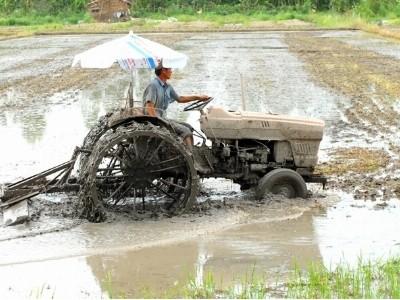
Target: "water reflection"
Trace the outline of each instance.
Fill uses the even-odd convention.
[[[195,264],[195,280],[196,286],[201,287],[203,286],[204,278],[205,280],[204,272],[205,266],[207,262],[212,256],[207,250],[206,244],[205,244],[204,240],[200,240],[198,243],[198,252],[197,261]]]
[[[119,107],[125,104],[124,92],[129,81],[129,76],[125,73],[118,73],[118,75],[107,81],[105,77],[106,83],[100,82],[90,89],[60,92],[44,99],[26,99],[26,95],[21,95],[26,104],[19,106],[3,107],[0,114],[0,134],[3,140],[9,141],[8,146],[0,148],[0,182],[9,181],[35,174],[69,159],[75,147],[80,145],[89,129],[96,123],[100,115]]]
[[[23,114],[15,114],[13,122],[21,124],[22,131],[22,135],[29,144],[34,144],[40,141],[43,137],[46,127],[47,123],[45,118],[47,111],[42,109],[25,109]]]
[[[195,244],[179,244],[173,247],[164,247],[150,248],[137,251],[129,251],[106,256],[102,255],[98,255],[87,258],[87,263],[91,268],[96,279],[101,285],[104,291],[106,287],[107,277],[110,277],[114,290],[117,294],[122,293],[129,298],[141,297],[146,296],[146,291],[151,290],[150,296],[163,296],[168,289],[171,289],[179,283],[184,282],[189,274],[193,274],[193,268],[197,258],[197,250]]]
[[[81,91],[79,95],[80,99],[80,108],[84,123],[86,128],[90,129],[97,122],[99,115],[104,114],[103,106],[100,100],[104,98],[102,91]]]
[[[40,102],[44,100],[43,99],[27,99],[22,95],[10,89],[9,94],[5,95],[5,99],[11,98],[15,101],[10,108],[2,108],[0,114],[0,126],[5,128],[17,125],[21,130],[21,136],[30,144],[34,144],[40,141],[43,137],[47,125],[46,116],[49,111],[49,106],[36,103],[36,100]],[[0,99],[0,102],[4,102],[3,105],[7,105],[9,100]],[[15,103],[20,101],[24,101],[25,105],[22,105]]]
[[[67,160],[71,157],[74,147],[80,145],[87,130],[81,121],[76,121],[76,117],[80,112],[75,105],[56,105],[48,108],[48,112],[46,108],[37,109],[31,114],[25,110],[17,112],[13,111],[6,112],[7,120],[6,126],[0,126],[0,135],[4,141],[8,141],[7,147],[0,147],[0,182],[14,181],[17,178],[29,176],[44,170]]]
[[[4,111],[0,111],[0,126],[6,126],[7,124],[7,120],[6,115]]]
[[[314,217],[314,227],[325,266],[329,268],[335,268],[338,264],[344,263],[350,266],[355,266],[359,259],[372,260],[370,261],[384,260],[390,257],[400,254],[400,236],[397,229],[400,212],[400,205],[398,200],[391,201],[383,203],[378,203],[374,201],[369,201],[353,200],[352,196],[344,193],[342,195],[343,200],[336,205],[328,208],[326,214]]]
[[[71,259],[64,259],[53,261],[48,261],[16,265],[4,266],[0,267],[0,293],[4,299],[98,299],[103,298],[104,294],[96,277],[93,276],[92,271],[83,258],[78,259],[73,258]]]
[[[173,294],[176,286],[182,287],[191,277],[197,285],[201,286],[208,272],[213,272],[216,284],[221,288],[229,286],[233,283],[241,283],[245,275],[253,272],[256,276],[265,275],[266,280],[272,285],[283,280],[287,277],[295,262],[301,267],[307,266],[310,262],[321,260],[318,243],[314,233],[312,213],[307,213],[298,219],[287,220],[280,222],[271,222],[245,225],[219,233],[198,237],[197,240],[137,250],[131,250],[87,257],[87,262],[97,280],[102,285],[103,291],[108,287],[105,283],[107,276],[111,275],[113,288],[117,291],[122,291],[129,297],[141,297],[145,296],[158,297],[164,297],[170,292],[174,296],[183,296]]]
[[[144,290],[149,289],[154,292],[153,297],[165,296],[164,291],[173,291],[174,287],[188,282],[191,277],[199,287],[210,270],[213,274],[216,284],[221,288],[243,282],[245,276],[253,272],[257,276],[263,276],[269,284],[282,282],[289,276],[295,264],[302,268],[307,268],[312,263],[320,261],[328,268],[333,268],[340,262],[350,266],[356,265],[360,257],[369,260],[383,259],[400,252],[400,240],[395,229],[398,212],[398,203],[391,203],[392,208],[377,210],[376,203],[349,202],[346,198],[333,207],[304,213],[301,217],[289,220],[248,224],[218,233],[200,237],[194,241],[135,251],[125,251],[119,254],[91,256],[87,260],[99,282],[103,280],[108,272],[112,272],[116,288],[124,291],[133,297],[142,297]],[[370,206],[368,210],[362,209],[364,205]]]
[[[185,235],[185,227],[173,222],[166,226],[158,226],[154,223],[135,223],[85,224],[71,231],[40,236],[29,239],[1,242],[2,262],[0,269],[1,295],[23,295],[43,285],[49,286],[49,291],[56,291],[56,296],[63,292],[73,297],[79,295],[99,297],[106,295],[111,286],[114,296],[137,297],[155,297],[176,296],[176,287],[185,284],[191,277],[199,286],[210,271],[214,274],[215,283],[221,288],[242,283],[246,275],[262,276],[271,285],[284,281],[289,275],[295,263],[305,269],[311,262],[322,261],[329,269],[345,257],[344,263],[354,265],[358,260],[360,252],[365,259],[385,258],[400,251],[400,242],[396,229],[398,214],[398,203],[390,203],[389,209],[378,209],[375,203],[350,202],[345,199],[332,208],[308,211],[297,218],[247,224],[212,234],[202,235],[185,242],[173,243],[137,249],[136,245],[144,235],[150,241],[157,241],[166,232],[171,232],[171,236]],[[23,263],[16,266],[16,262],[28,259],[41,261],[33,263]],[[21,285],[21,275],[25,279]],[[362,209],[365,204],[369,209]],[[14,263],[8,266],[8,261]]]

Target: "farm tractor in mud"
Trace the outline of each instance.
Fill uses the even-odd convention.
[[[324,122],[320,120],[300,118],[284,115],[242,111],[229,111],[217,106],[205,107],[211,101],[197,102],[185,107],[184,111],[199,110],[201,132],[194,130],[194,135],[202,141],[189,150],[166,119],[144,115],[142,108],[136,107],[120,109],[101,117],[85,138],[81,147],[77,147],[70,161],[15,183],[4,185],[0,207],[8,207],[42,193],[77,191],[81,216],[93,222],[100,222],[104,220],[109,209],[126,209],[141,213],[160,211],[172,214],[178,214],[188,209],[195,203],[199,188],[199,182],[201,178],[218,177],[230,179],[244,189],[255,188],[255,197],[261,198],[267,193],[281,194],[290,198],[307,196],[306,182],[326,183],[326,178],[314,172],[318,157],[319,144],[323,136]],[[77,166],[76,175],[70,175]]]

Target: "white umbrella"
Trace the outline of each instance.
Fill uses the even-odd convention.
[[[154,69],[161,60],[165,68],[183,68],[186,64],[188,59],[186,55],[171,49],[163,45],[138,36],[131,32],[126,36],[110,41],[81,53],[76,55],[73,60],[72,67],[77,66],[84,68],[109,68],[117,61],[123,70],[130,71],[141,68]]]
[[[162,60],[162,65],[167,68],[183,68],[186,64],[188,59],[186,55],[171,49],[163,45],[133,34],[132,30],[128,35],[102,44],[76,55],[73,60],[72,67],[79,66],[83,68],[110,68],[114,63],[118,62],[121,68],[130,72],[132,79],[129,89],[129,106],[132,107],[134,102],[133,97],[136,86],[134,79],[134,74],[137,74],[137,69],[154,69]]]

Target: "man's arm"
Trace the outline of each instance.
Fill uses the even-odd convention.
[[[155,117],[157,116],[156,114],[155,107],[154,103],[150,101],[147,101],[145,104],[145,108],[148,115]]]
[[[191,96],[179,96],[177,102],[182,103],[186,103],[199,100],[202,101],[206,101],[211,98],[210,97],[206,95],[195,95]]]
[[[155,105],[157,93],[157,91],[153,80],[146,88],[143,94],[143,98],[145,111],[147,115],[155,117],[157,116],[156,111]]]

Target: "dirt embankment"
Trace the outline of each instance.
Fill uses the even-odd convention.
[[[343,139],[342,149],[332,149],[329,154],[331,158],[329,163],[321,166],[322,171],[327,174],[336,175],[335,185],[355,193],[356,198],[373,199],[377,197],[387,199],[400,196],[400,182],[392,176],[400,166],[400,146],[396,138],[397,131],[400,125],[399,114],[396,108],[397,103],[400,98],[400,61],[371,51],[356,47],[334,38],[316,38],[313,33],[286,34],[286,42],[289,46],[289,50],[302,59],[313,80],[349,100],[349,104],[339,104],[346,119],[341,128],[336,128],[336,139]],[[368,147],[346,148],[346,141],[352,142],[351,137],[341,134],[341,129],[345,130],[354,129],[354,139],[363,140]],[[323,106],[324,98],[320,100]]]
[[[134,18],[127,22],[109,23],[103,23],[99,22],[93,23],[88,23],[60,25],[52,27],[48,25],[32,26],[0,26],[0,40],[17,38],[35,35],[64,34],[87,34],[110,33],[128,33],[130,30],[136,33],[158,33],[187,32],[209,32],[222,31],[226,32],[245,31],[270,30],[304,30],[313,29],[316,27],[311,23],[295,19],[290,20],[270,21],[252,21],[250,20],[245,23],[228,23],[220,24],[215,22],[199,20],[186,22],[180,21],[174,18],[169,18],[165,20],[161,20],[142,18]]]

